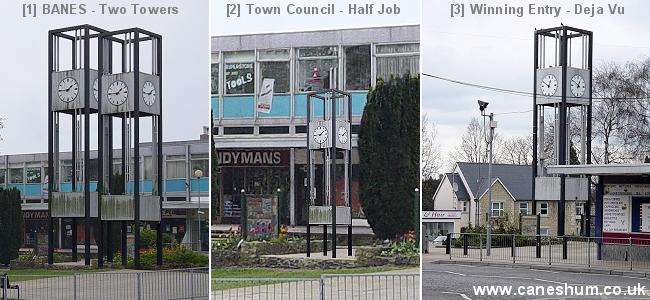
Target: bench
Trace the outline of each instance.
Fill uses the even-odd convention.
[[[17,284],[13,285],[10,284],[8,275],[5,273],[4,275],[0,276],[0,290],[2,290],[3,292],[3,298],[6,296],[4,291],[7,290],[12,289],[13,289],[17,290],[18,294],[18,299],[20,299],[20,288]],[[5,284],[6,281],[6,287],[4,286]]]

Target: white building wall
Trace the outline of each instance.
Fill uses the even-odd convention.
[[[455,198],[452,185],[448,177],[445,175],[434,197],[433,202],[433,210],[454,210],[459,209],[458,202]]]

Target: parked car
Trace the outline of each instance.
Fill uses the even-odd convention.
[[[443,235],[439,236],[437,236],[432,242],[434,247],[444,247],[444,243],[447,239],[447,237]]]

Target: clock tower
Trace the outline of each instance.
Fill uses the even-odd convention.
[[[324,255],[327,256],[327,229],[329,225],[332,230],[332,257],[336,259],[336,245],[337,225],[346,225],[348,229],[348,255],[352,256],[352,241],[351,178],[352,174],[351,137],[351,130],[352,110],[351,95],[336,89],[338,69],[333,67],[330,71],[330,88],[310,93],[307,98],[307,121],[308,125],[307,140],[308,152],[307,157],[309,174],[307,178],[309,214],[309,221],[307,227],[307,256],[310,256],[311,248],[311,226],[323,226],[323,247]],[[343,165],[343,174],[337,175],[338,165]],[[338,203],[338,195],[343,195],[343,201]],[[337,182],[342,181],[343,192]],[[320,170],[321,176],[317,176],[316,172]],[[317,168],[318,162],[322,163],[321,167]],[[317,181],[317,177],[322,179]]]
[[[557,236],[565,236],[566,204],[567,199],[586,203],[585,208],[589,222],[588,177],[551,176],[546,173],[546,167],[550,165],[591,164],[592,56],[593,35],[591,31],[565,26],[536,30],[534,34],[533,140],[532,195],[533,214],[537,214],[539,201],[557,202]],[[576,153],[577,161],[570,156],[572,152]]]

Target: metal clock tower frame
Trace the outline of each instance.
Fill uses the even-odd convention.
[[[99,38],[109,41],[106,46],[99,49],[100,57],[115,56],[115,52],[120,51],[119,61],[116,65],[112,60],[106,65],[100,64],[99,96],[101,121],[99,147],[100,156],[104,158],[100,165],[103,166],[101,180],[106,183],[100,206],[101,219],[109,224],[109,232],[111,222],[120,222],[122,235],[122,264],[126,264],[127,260],[126,234],[128,222],[133,222],[134,242],[134,262],[136,270],[140,268],[140,251],[141,247],[140,230],[143,221],[156,223],[157,235],[157,264],[162,266],[162,201],[163,197],[162,164],[162,36],[139,28],[131,28],[103,33]],[[110,195],[111,178],[114,134],[113,121],[116,117],[121,121],[122,161],[121,170],[124,177],[124,194]],[[141,137],[140,130],[141,118],[151,117],[151,172],[152,194],[143,193],[144,176],[140,173],[141,153]],[[145,49],[150,52],[149,70],[144,71],[142,67],[147,64],[141,59]],[[124,94],[123,89],[127,91],[123,98],[114,99]],[[116,86],[121,86],[115,90],[110,89]],[[154,90],[146,91],[146,86]]]
[[[332,228],[332,238],[331,242],[332,258],[336,258],[336,243],[337,225],[347,225],[348,251],[348,256],[352,256],[352,210],[351,187],[352,167],[351,144],[351,130],[352,110],[351,95],[336,89],[328,89],[308,94],[307,101],[307,115],[308,131],[307,135],[308,155],[308,180],[309,221],[307,227],[307,257],[311,256],[311,226],[323,225],[323,254],[327,257],[327,229],[329,224]],[[342,158],[344,166],[344,191],[338,191],[337,186],[337,177],[336,172],[338,154],[342,154]],[[322,161],[322,182],[316,182],[316,167],[318,155]],[[344,207],[337,205],[337,196],[342,193],[345,203]],[[316,197],[320,191],[323,200],[321,205],[316,205]],[[336,70],[330,70],[330,79],[335,78]],[[322,114],[315,116],[317,108],[322,109]]]
[[[48,31],[48,161],[47,182],[49,219],[48,226],[48,264],[54,264],[54,218],[72,218],[72,258],[77,261],[77,219],[83,219],[85,226],[84,251],[85,265],[90,265],[91,261],[90,244],[91,220],[98,217],[98,191],[91,191],[90,176],[90,163],[90,118],[92,114],[98,114],[99,110],[98,102],[94,99],[93,84],[98,75],[97,67],[91,66],[91,53],[97,50],[98,38],[105,30],[87,24],[56,29]],[[69,191],[63,185],[59,155],[60,137],[60,124],[62,115],[70,115],[72,120],[71,137],[72,168],[71,173],[71,187]],[[103,266],[100,259],[98,265]],[[98,251],[101,255],[101,246]]]
[[[533,124],[532,213],[537,214],[537,200],[558,200],[557,236],[565,236],[565,208],[567,196],[579,198],[578,194],[586,198],[587,221],[590,221],[589,192],[588,177],[568,177],[564,174],[554,177],[546,174],[546,165],[570,165],[570,151],[573,143],[570,125],[571,114],[577,111],[580,119],[580,132],[576,147],[580,147],[580,164],[591,164],[592,100],[592,81],[593,35],[591,31],[565,26],[536,30],[534,34],[534,72],[533,105]],[[545,137],[545,129],[550,127],[544,119],[551,116],[552,137]],[[545,145],[553,145],[546,149]]]

